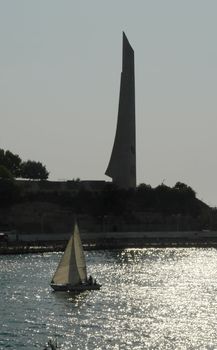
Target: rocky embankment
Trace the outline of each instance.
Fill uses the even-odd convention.
[[[217,247],[217,231],[177,231],[175,232],[118,232],[90,233],[82,233],[81,236],[83,244],[85,250],[123,249],[136,248],[155,248],[178,247]],[[18,242],[12,233],[7,242],[1,242],[0,247],[0,254],[16,254],[41,253],[59,251],[63,251],[67,243],[67,238],[69,238],[70,234],[61,235],[61,234],[53,236],[48,234],[38,235],[37,241],[35,235],[29,235],[28,240],[24,240],[27,235],[20,235]]]

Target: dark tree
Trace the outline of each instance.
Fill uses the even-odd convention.
[[[142,183],[137,187],[136,194],[136,199],[137,209],[138,211],[149,210],[155,208],[156,202],[155,193],[153,188],[149,185]]]
[[[174,187],[174,189],[184,193],[190,198],[191,196],[191,198],[195,198],[196,196],[196,194],[194,190],[189,186],[181,182],[177,182]]]
[[[21,170],[21,177],[24,178],[38,180],[45,180],[48,178],[49,174],[49,173],[46,169],[46,168],[41,162],[37,162],[28,160],[28,161],[22,163]]]
[[[20,175],[21,159],[18,155],[14,154],[8,150],[6,151],[5,151],[2,149],[0,149],[0,165],[2,165],[8,169],[14,177],[19,177]]]

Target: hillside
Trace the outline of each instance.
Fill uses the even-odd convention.
[[[71,181],[63,182],[6,180],[0,179],[0,226],[1,230],[10,229],[15,229],[19,232],[34,233],[57,233],[70,232],[75,215],[80,221],[83,229],[90,232],[122,231],[167,231],[217,229],[216,211],[201,201],[197,199],[194,191],[191,187],[179,182],[173,187],[169,187],[162,184],[153,189],[150,185],[143,184],[139,185],[136,190],[119,190],[111,184],[103,181]]]

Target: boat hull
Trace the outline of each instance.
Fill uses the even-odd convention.
[[[77,285],[73,286],[69,284],[59,284],[59,285],[51,283],[51,286],[54,291],[74,292],[83,292],[87,290],[99,290],[101,286],[100,284],[85,284]]]

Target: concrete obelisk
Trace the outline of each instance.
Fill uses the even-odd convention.
[[[136,139],[135,116],[135,89],[134,66],[134,52],[124,32],[123,33],[123,50],[122,67],[120,89],[119,104],[117,125],[115,138],[112,152],[109,164],[105,173],[107,175],[112,178],[114,184],[121,188],[127,189],[136,187]]]

